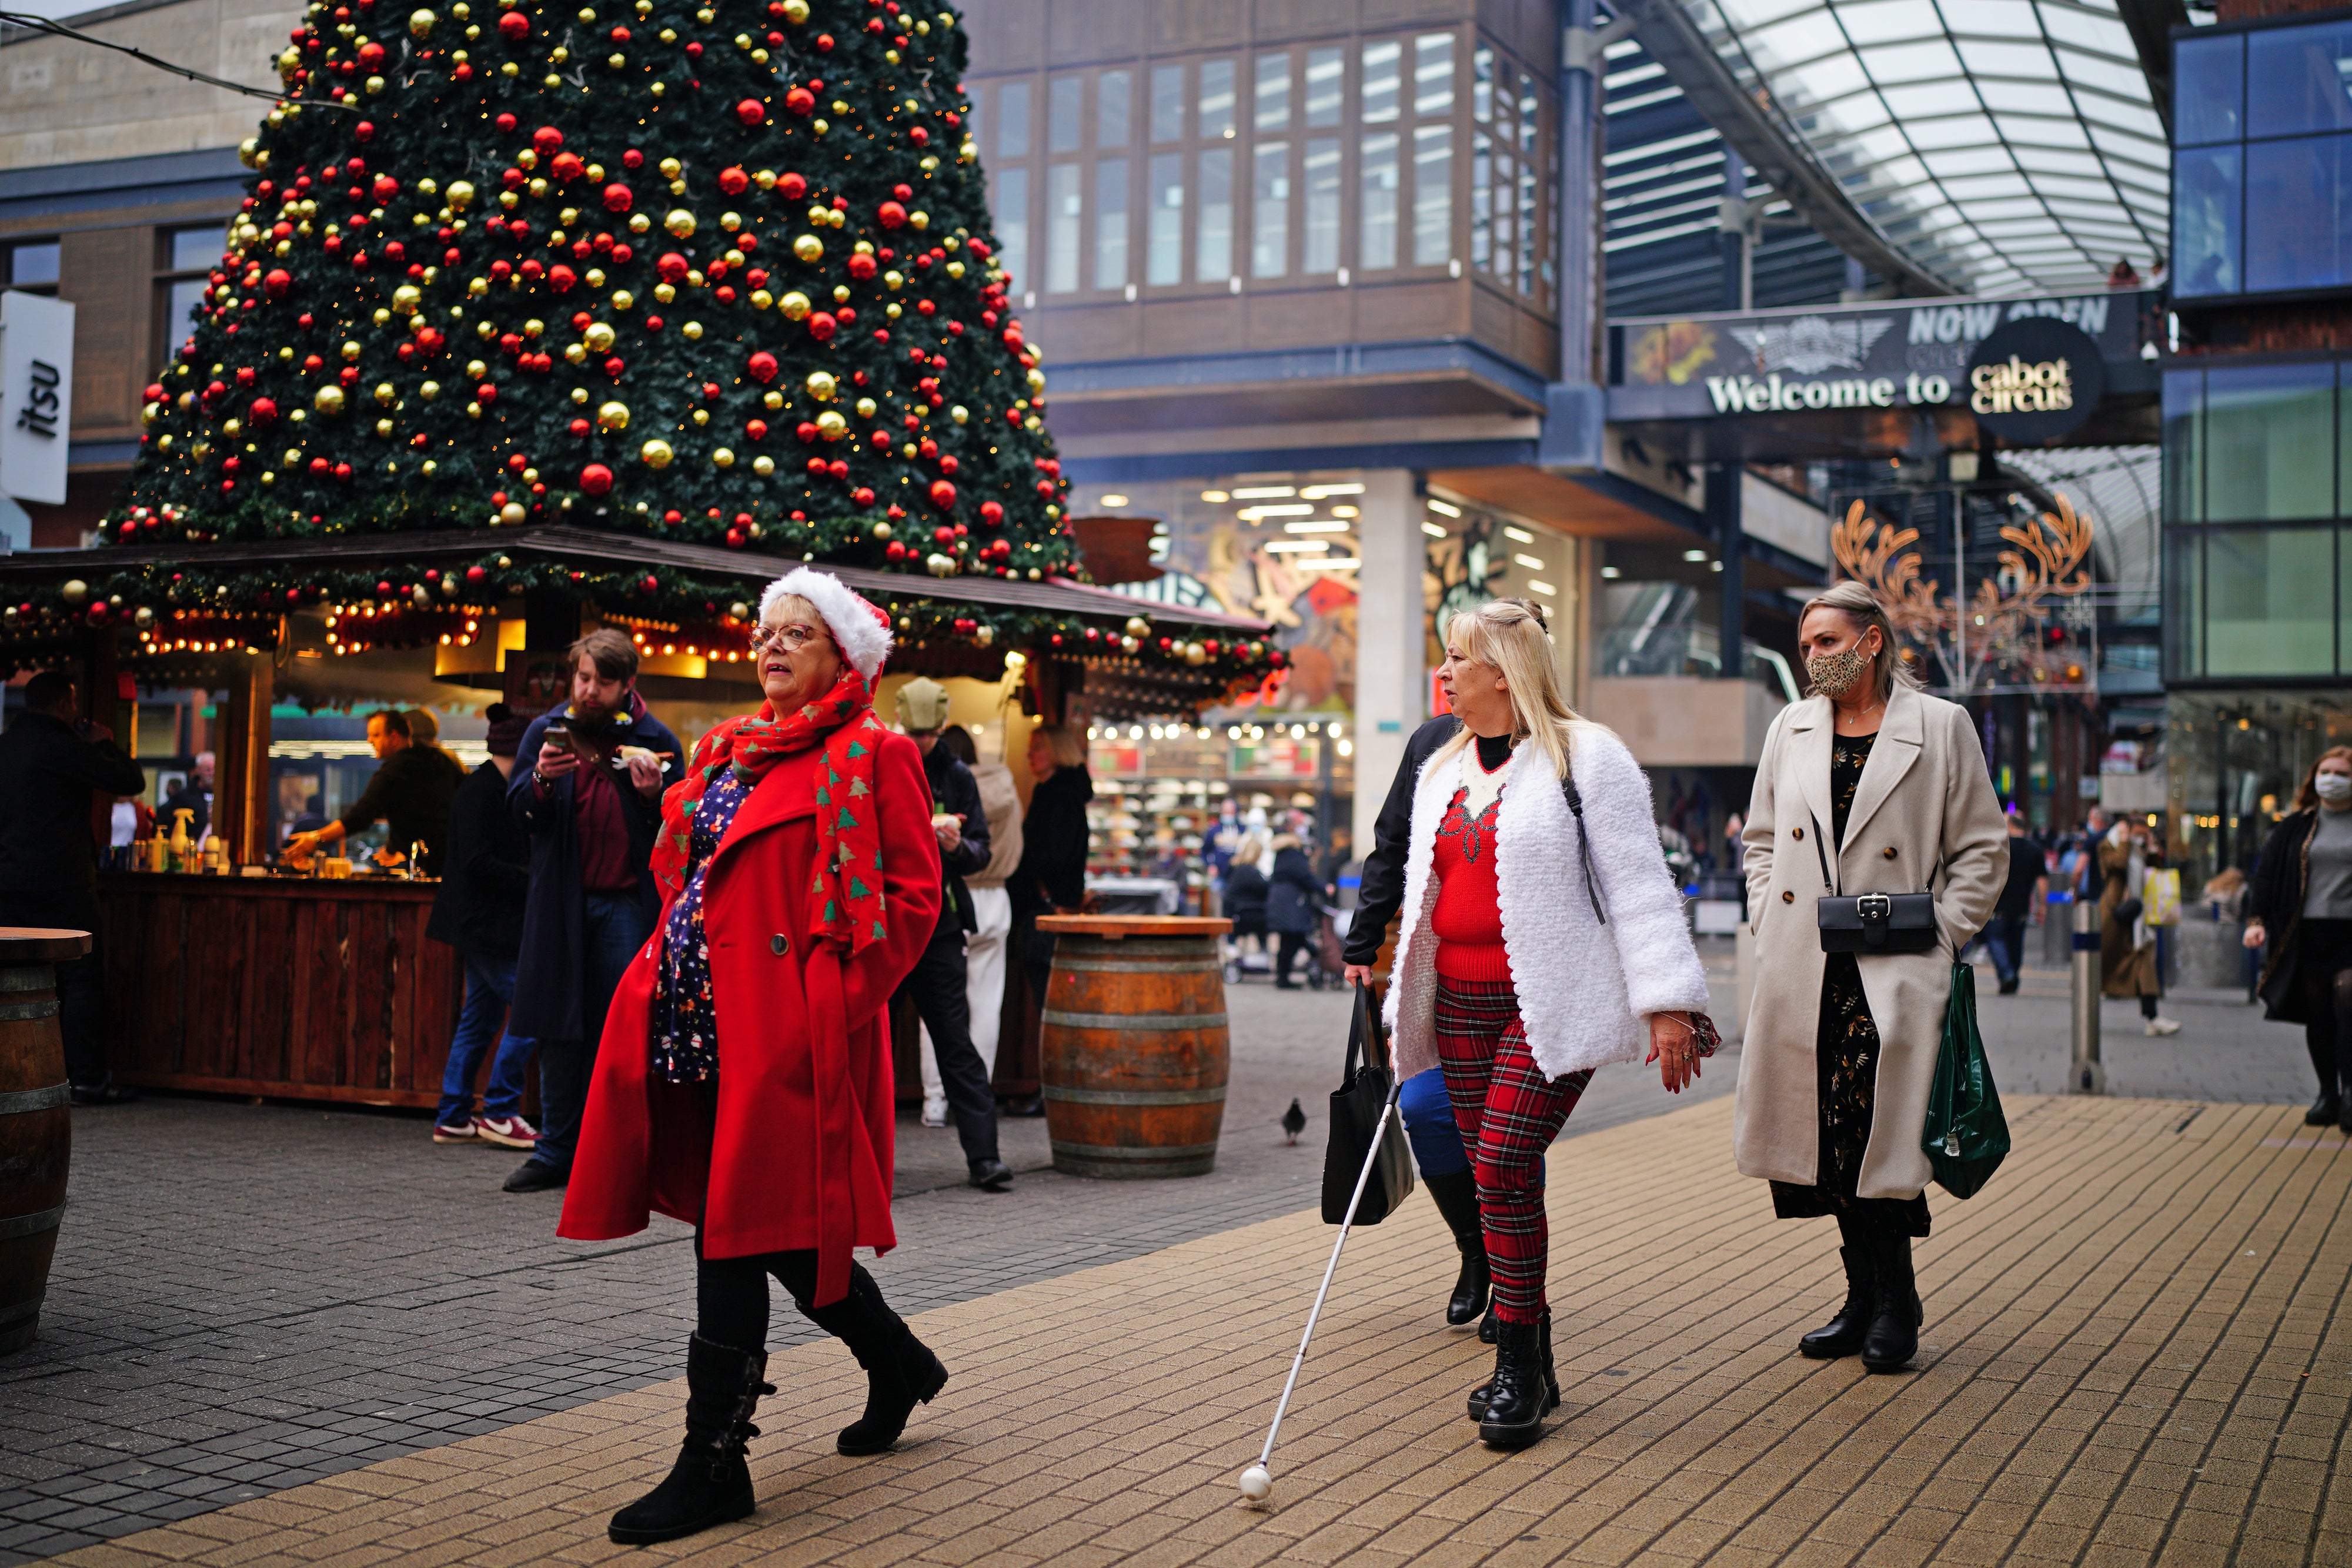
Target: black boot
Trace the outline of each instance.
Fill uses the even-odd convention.
[[[2306,1047],[2318,1081],[2319,1092],[2304,1119],[2306,1125],[2324,1126],[2337,1124],[2341,1108],[2338,1088],[2338,1065],[2333,1039],[2313,1040],[2307,1030]]]
[[[2337,1124],[2340,1113],[2339,1097],[2332,1088],[2323,1089],[2307,1112],[2304,1119],[2305,1124],[2312,1126],[2324,1126]]]
[[[1521,1324],[1507,1322],[1500,1324],[1496,1364],[1480,1420],[1479,1437],[1489,1445],[1507,1448],[1520,1448],[1541,1437],[1543,1416],[1558,1406],[1559,1397],[1549,1358],[1549,1323]]]
[[[1874,1277],[1874,1308],[1860,1351],[1864,1366],[1872,1373],[1893,1372],[1904,1368],[1916,1354],[1918,1332],[1925,1313],[1917,1293],[1911,1256],[1910,1238],[1890,1228],[1874,1229],[1869,1238],[1870,1262]]]
[[[1491,1280],[1474,1177],[1466,1171],[1442,1176],[1423,1176],[1423,1182],[1454,1236],[1463,1263],[1444,1315],[1450,1327],[1466,1326],[1486,1311],[1490,1294]]]
[[[1825,1325],[1801,1336],[1799,1345],[1801,1355],[1813,1359],[1835,1359],[1860,1354],[1875,1310],[1874,1272],[1868,1245],[1858,1223],[1842,1213],[1839,1221],[1847,1291],[1843,1306]]]
[[[1546,1409],[1557,1408],[1560,1399],[1552,1352],[1550,1315],[1547,1308],[1538,1324],[1541,1370],[1547,1399]],[[1471,1390],[1466,1400],[1467,1414],[1472,1421],[1483,1421],[1491,1402],[1493,1381],[1489,1381]],[[1482,1340],[1498,1344],[1506,1325],[1490,1311],[1482,1326]]]
[[[615,1513],[608,1525],[608,1537],[616,1543],[643,1544],[674,1540],[752,1514],[756,1506],[745,1457],[747,1440],[760,1430],[750,1422],[760,1396],[776,1390],[763,1381],[765,1352],[735,1350],[696,1335],[689,1340],[687,1437],[670,1474],[653,1491]]]
[[[845,1456],[866,1456],[887,1451],[898,1439],[915,1406],[935,1397],[949,1378],[947,1369],[887,1305],[876,1281],[860,1266],[853,1265],[851,1286],[845,1299],[827,1307],[802,1309],[812,1321],[845,1343],[869,1376],[869,1396],[865,1414],[837,1436],[837,1451]]]

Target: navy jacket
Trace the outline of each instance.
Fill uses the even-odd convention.
[[[963,879],[986,868],[991,857],[991,835],[975,778],[966,765],[935,744],[924,756],[924,769],[937,810],[962,817],[961,839],[957,851],[941,852],[944,895],[937,930],[956,928],[967,934],[978,930],[977,912]]]
[[[560,1040],[583,1039],[586,1024],[580,997],[587,978],[584,959],[584,907],[572,776],[558,779],[544,801],[538,795],[532,774],[549,719],[568,710],[568,701],[531,722],[518,749],[518,767],[507,794],[507,808],[530,841],[530,888],[523,915],[515,991],[508,1028],[517,1035]],[[625,783],[621,789],[631,862],[637,873],[637,896],[651,919],[660,906],[650,869],[650,855],[659,824],[660,806]],[[632,695],[630,712],[616,722],[616,734],[665,756],[664,789],[683,778],[684,754],[677,738]]]
[[[1057,908],[1076,909],[1084,902],[1088,836],[1086,806],[1095,794],[1088,770],[1080,767],[1057,768],[1052,777],[1035,785],[1024,822],[1023,855],[1008,887],[1017,917],[1026,922]]]
[[[1288,848],[1276,852],[1268,883],[1269,888],[1265,908],[1265,925],[1274,933],[1305,935],[1317,929],[1323,888],[1315,879],[1310,862],[1302,849]]]
[[[450,801],[446,853],[426,936],[454,946],[468,959],[512,964],[519,952],[529,885],[530,841],[506,804],[509,782],[493,762],[486,761],[467,777]]]
[[[1349,924],[1342,955],[1347,965],[1370,966],[1376,963],[1390,924],[1394,920],[1402,903],[1413,797],[1421,770],[1432,755],[1455,733],[1460,722],[1451,716],[1442,716],[1421,726],[1412,736],[1376,821],[1374,847],[1361,866],[1358,905]]]
[[[94,792],[117,796],[142,794],[147,782],[140,765],[110,742],[83,740],[70,725],[46,712],[20,712],[0,737],[0,894],[20,899],[31,894],[58,901],[53,925],[92,925],[97,913],[96,853],[91,821]]]

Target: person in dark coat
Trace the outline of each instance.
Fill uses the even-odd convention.
[[[2323,753],[2306,777],[2290,812],[2274,826],[2263,845],[2251,887],[2243,943],[2249,949],[2269,946],[2257,987],[2269,1019],[2305,1025],[2307,1049],[2319,1083],[2319,1094],[2304,1119],[2308,1125],[2336,1124],[2352,1135],[2352,747],[2335,747]]]
[[[499,702],[487,710],[488,759],[462,784],[453,798],[447,855],[425,935],[457,948],[465,963],[465,998],[448,1053],[433,1136],[435,1144],[483,1142],[529,1151],[538,1135],[521,1113],[525,1077],[536,1042],[516,1030],[501,1031],[511,999],[529,882],[530,842],[507,808],[507,792],[527,721]],[[475,1114],[474,1083],[482,1060],[495,1040],[498,1045],[480,1113]]]
[[[1317,926],[1324,888],[1316,881],[1311,865],[1296,835],[1283,834],[1273,839],[1274,862],[1268,880],[1265,925],[1278,937],[1276,988],[1296,988],[1290,978],[1292,966]]]
[[[507,793],[507,806],[530,842],[530,872],[509,1028],[540,1042],[541,1125],[531,1155],[504,1184],[509,1192],[542,1191],[566,1185],[607,1009],[623,973],[652,934],[660,901],[650,867],[664,789],[683,775],[683,749],[671,730],[651,716],[635,687],[639,658],[628,637],[606,627],[583,636],[567,652],[572,673],[571,700],[531,722],[520,743],[518,771]]]
[[[135,1100],[136,1092],[113,1083],[105,1058],[108,1034],[96,873],[97,852],[92,823],[94,796],[140,796],[147,786],[142,769],[113,744],[110,730],[79,716],[75,685],[58,671],[34,674],[24,689],[25,706],[0,740],[0,925],[73,929],[89,932],[92,946],[83,957],[57,965],[57,988],[71,1098],[76,1104],[96,1105]]]
[[[1024,854],[1009,883],[1024,969],[1032,995],[1042,1008],[1050,973],[1054,945],[1052,936],[1036,931],[1034,922],[1040,915],[1077,912],[1084,904],[1088,837],[1086,806],[1095,793],[1087,769],[1084,737],[1067,727],[1045,727],[1032,732],[1027,757],[1034,786],[1024,823]]]
[[[919,959],[900,988],[913,1002],[929,1035],[973,1186],[994,1193],[1008,1190],[1013,1174],[1000,1157],[993,1092],[970,1028],[965,937],[979,927],[973,901],[963,879],[986,869],[991,857],[990,832],[977,782],[969,768],[938,743],[950,716],[949,693],[938,683],[919,676],[898,689],[896,705],[902,729],[922,751],[923,768],[932,802],[931,827],[942,862],[942,897],[936,924]]]
[[[359,800],[334,821],[315,831],[294,834],[288,841],[287,853],[297,861],[383,821],[388,824],[387,852],[405,857],[417,841],[425,844],[425,869],[437,872],[446,847],[450,803],[465,775],[445,754],[412,744],[408,717],[398,710],[383,709],[369,716],[366,737],[382,764]]]
[[[1266,878],[1258,863],[1265,851],[1257,837],[1244,837],[1234,852],[1221,889],[1225,914],[1232,922],[1232,936],[1237,943],[1244,937],[1255,937],[1262,950],[1267,935],[1266,908],[1269,889]]]
[[[2046,888],[2046,860],[2040,841],[2028,834],[2016,806],[2008,807],[2009,861],[2004,886],[1985,935],[1986,945],[1993,959],[2001,995],[2015,994],[2020,988],[2024,942],[2033,912]]]

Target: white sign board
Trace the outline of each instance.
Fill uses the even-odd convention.
[[[0,493],[23,500],[55,505],[65,501],[69,440],[75,306],[51,298],[14,290],[0,292]]]

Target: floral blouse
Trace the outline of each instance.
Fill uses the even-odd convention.
[[[710,861],[752,788],[730,771],[712,782],[698,805],[689,827],[688,884],[667,911],[649,1019],[652,1071],[673,1083],[715,1081],[719,1069],[714,993],[704,913],[704,889]]]

